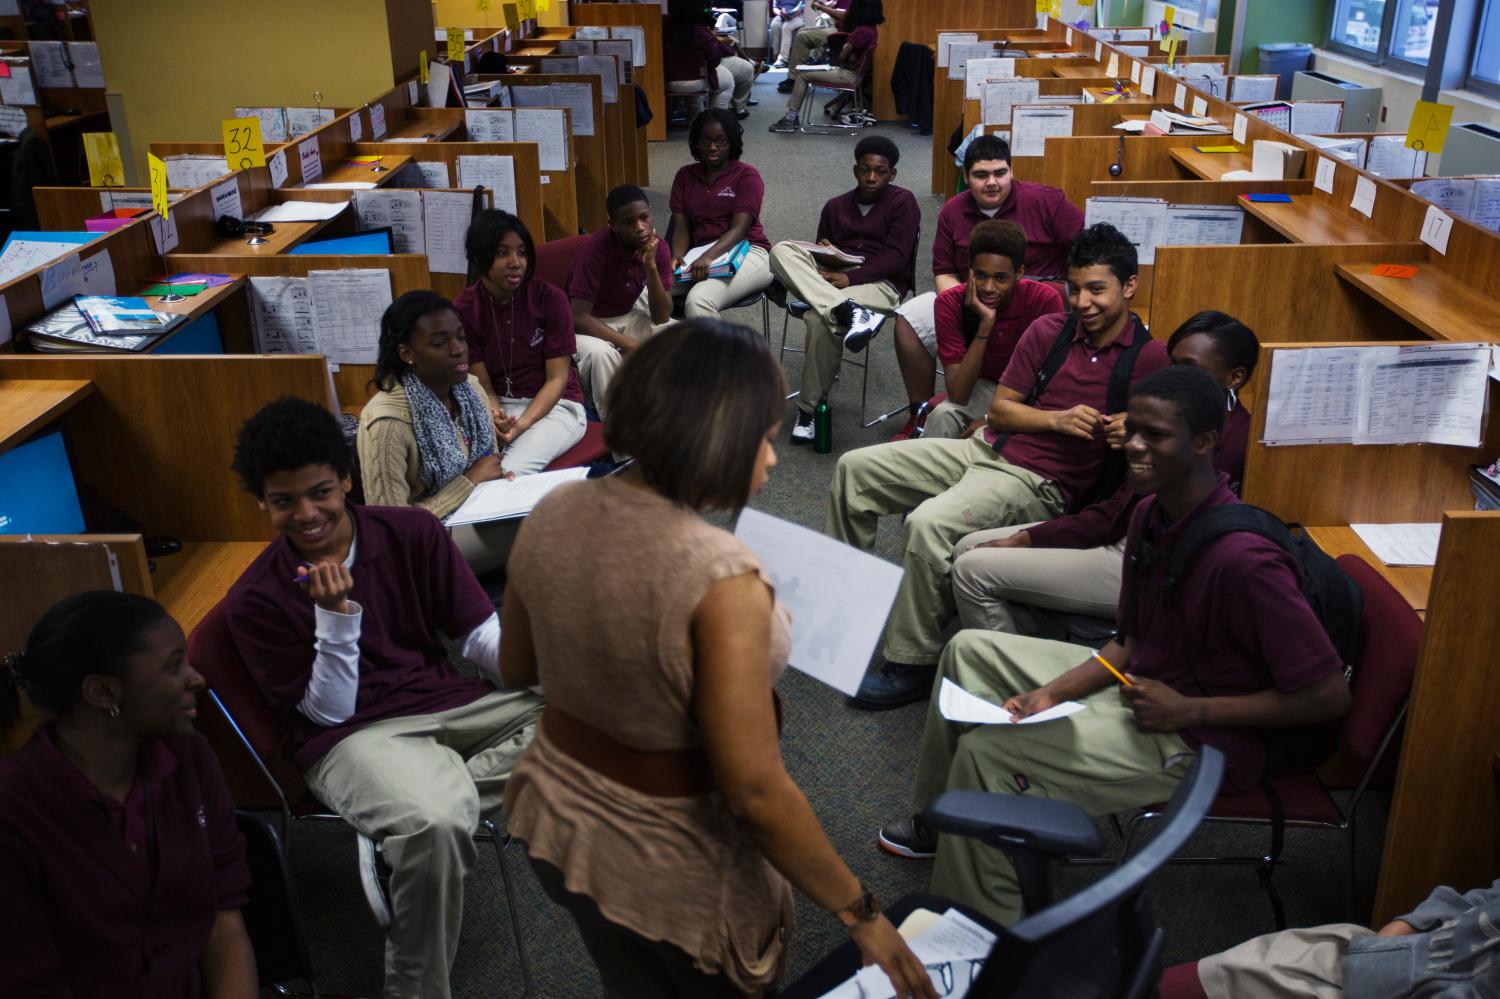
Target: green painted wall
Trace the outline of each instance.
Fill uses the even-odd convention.
[[[1246,3],[1246,8],[1240,72],[1255,72],[1258,65],[1258,46],[1262,44],[1300,42],[1319,46],[1325,41],[1330,15],[1330,0],[1222,0],[1220,9],[1221,27],[1219,34],[1220,51],[1227,51],[1237,3]]]

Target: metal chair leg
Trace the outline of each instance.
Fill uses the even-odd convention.
[[[489,833],[496,852],[501,875],[523,980],[523,999],[533,993],[534,987],[530,962],[523,935],[520,915],[517,905],[512,879],[505,856],[505,850],[514,839],[509,834],[501,834],[491,818],[481,818],[481,824]]]

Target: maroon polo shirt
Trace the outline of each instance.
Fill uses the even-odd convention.
[[[1005,459],[1058,483],[1070,504],[1083,495],[1097,478],[1110,451],[1102,430],[1092,440],[1050,431],[1039,433],[1012,433],[1000,452]],[[1103,348],[1095,351],[1082,325],[1078,323],[1070,352],[1037,401],[1038,410],[1059,411],[1086,404],[1101,412],[1105,410],[1109,377],[1118,356],[1138,336],[1150,338],[1149,332],[1130,321],[1120,335]],[[1033,388],[1036,376],[1069,313],[1057,313],[1037,319],[1023,334],[998,384],[1026,396]],[[1136,356],[1130,382],[1132,388],[1140,379],[1170,363],[1163,341],[1150,339]],[[997,433],[986,427],[986,438],[993,443]]]
[[[765,188],[761,176],[754,167],[738,160],[730,162],[722,173],[712,182],[708,181],[703,166],[696,162],[682,167],[676,174],[671,188],[669,202],[671,213],[684,215],[690,224],[690,246],[700,246],[717,241],[730,227],[733,214],[741,212],[750,214],[752,222],[746,237],[752,245],[771,249],[759,217]]]
[[[99,791],[63,754],[49,725],[39,729],[26,745],[0,763],[0,992],[8,996],[145,997],[156,999],[198,999],[203,993],[197,965],[219,912],[244,906],[250,884],[244,844],[235,824],[233,805],[218,765],[205,739],[196,733],[182,740],[151,740],[141,747],[136,781],[123,804]]]
[[[247,569],[226,596],[227,619],[234,641],[262,695],[287,726],[288,755],[301,771],[310,768],[342,738],[375,720],[434,713],[465,705],[496,689],[489,682],[461,677],[449,664],[440,633],[459,641],[493,614],[495,609],[439,520],[421,508],[348,506],[357,530],[351,599],[362,607],[358,690],[355,714],[332,728],[316,724],[297,710],[310,680],[315,651],[314,603],[294,580],[303,560],[285,536],[278,537]]]
[[[570,304],[565,294],[555,286],[534,277],[523,282],[509,303],[497,302],[484,287],[482,278],[461,292],[453,304],[467,331],[470,363],[484,363],[496,394],[521,399],[534,399],[546,381],[545,361],[555,357],[571,357],[577,350]],[[570,366],[562,398],[583,404],[583,394],[575,371]],[[507,394],[505,377],[511,378],[512,390]]]
[[[1112,545],[1125,537],[1133,511],[1144,496],[1138,493],[1126,482],[1112,495],[1076,513],[1041,523],[1027,529],[1031,548],[1086,549]],[[1239,494],[1250,426],[1250,413],[1240,404],[1227,413],[1223,430],[1212,461],[1216,470],[1228,476],[1231,490]]]
[[[1242,531],[1221,536],[1201,546],[1176,588],[1176,604],[1168,607],[1163,599],[1163,579],[1175,541],[1194,517],[1211,507],[1239,502],[1221,472],[1216,489],[1180,521],[1171,524],[1153,496],[1145,499],[1132,516],[1125,553],[1127,566],[1139,544],[1144,525],[1150,517],[1158,557],[1139,572],[1135,621],[1117,621],[1122,630],[1137,640],[1127,671],[1168,685],[1186,696],[1239,696],[1270,689],[1292,694],[1343,670],[1341,660],[1302,593],[1298,566],[1292,557],[1272,541]],[[1178,732],[1192,746],[1211,745],[1226,754],[1226,789],[1235,791],[1255,784],[1265,764],[1264,749],[1255,730],[1204,726]]]
[[[1023,334],[1037,318],[1066,310],[1062,297],[1051,285],[1033,281],[1019,280],[1006,307],[996,316],[981,364],[980,378],[999,382]],[[965,298],[967,283],[950,288],[938,294],[935,305],[937,356],[944,365],[957,365],[963,361],[969,346],[964,337]]]
[[[849,34],[839,54],[839,61],[845,66],[857,70],[862,61],[870,57],[877,45],[878,36],[875,26],[862,25]]]
[[[584,239],[576,252],[569,278],[567,292],[569,298],[592,303],[591,314],[601,318],[614,318],[631,311],[647,282],[645,267],[634,252],[625,247],[607,226]],[[671,250],[666,240],[659,240],[655,255],[657,270],[665,289],[670,291],[672,286]]]
[[[903,297],[910,289],[909,281],[920,225],[920,208],[912,191],[890,184],[866,214],[862,213],[857,199],[858,189],[851,190],[828,200],[821,211],[816,238],[819,242],[825,239],[844,252],[865,258],[860,266],[844,272],[855,285],[889,281]]]
[[[969,265],[968,244],[974,226],[990,218],[1013,221],[1021,225],[1027,238],[1026,273],[1032,277],[1065,277],[1067,255],[1073,241],[1083,226],[1084,215],[1059,189],[1033,182],[1012,180],[1010,191],[994,216],[985,215],[978,207],[971,192],[965,191],[949,199],[939,214],[932,253],[933,275],[952,274],[967,281]]]

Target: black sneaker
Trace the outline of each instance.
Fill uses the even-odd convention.
[[[744,120],[750,117],[751,112],[747,109],[742,109],[733,112],[736,119],[740,120]]]
[[[791,443],[796,444],[804,444],[813,442],[815,436],[814,415],[799,409],[791,433]]]
[[[360,834],[357,841],[360,878],[371,913],[378,925],[383,928],[388,928],[392,920],[389,889],[391,869],[385,859],[380,846],[367,836]]]
[[[895,855],[911,859],[927,859],[935,856],[937,845],[937,834],[927,828],[916,815],[883,826],[878,832],[878,843],[881,848]]]
[[[892,709],[929,698],[936,673],[936,665],[907,665],[883,661],[866,674],[856,694],[850,701],[850,706],[862,710],[878,711]]]
[[[798,120],[795,116],[788,114],[779,119],[769,127],[769,131],[773,133],[794,133],[798,131]]]
[[[789,78],[778,84],[777,89],[778,93],[789,94],[794,90],[794,81]]]
[[[840,321],[846,330],[844,338],[844,346],[852,353],[861,353],[883,326],[886,317],[856,304],[851,301],[834,308],[836,318],[843,310],[846,321]],[[846,311],[843,306],[849,306]]]

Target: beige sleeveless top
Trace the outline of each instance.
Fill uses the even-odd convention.
[[[694,610],[713,583],[753,572],[766,579],[758,558],[737,538],[683,507],[614,477],[563,486],[548,496],[524,523],[508,561],[508,575],[530,618],[541,683],[549,702],[630,747],[650,751],[681,749],[703,744],[692,709],[695,675],[689,625]],[[569,890],[592,897],[607,918],[646,937],[675,945],[694,957],[700,971],[723,974],[741,990],[753,992],[776,982],[784,962],[784,939],[792,924],[791,888],[754,847],[747,830],[729,814],[718,793],[676,798],[652,797],[615,783],[555,749],[541,727],[508,783],[503,804],[509,829],[527,842],[531,854],[561,870]],[[773,610],[768,671],[773,684],[785,669],[789,648],[788,616],[778,601]]]

